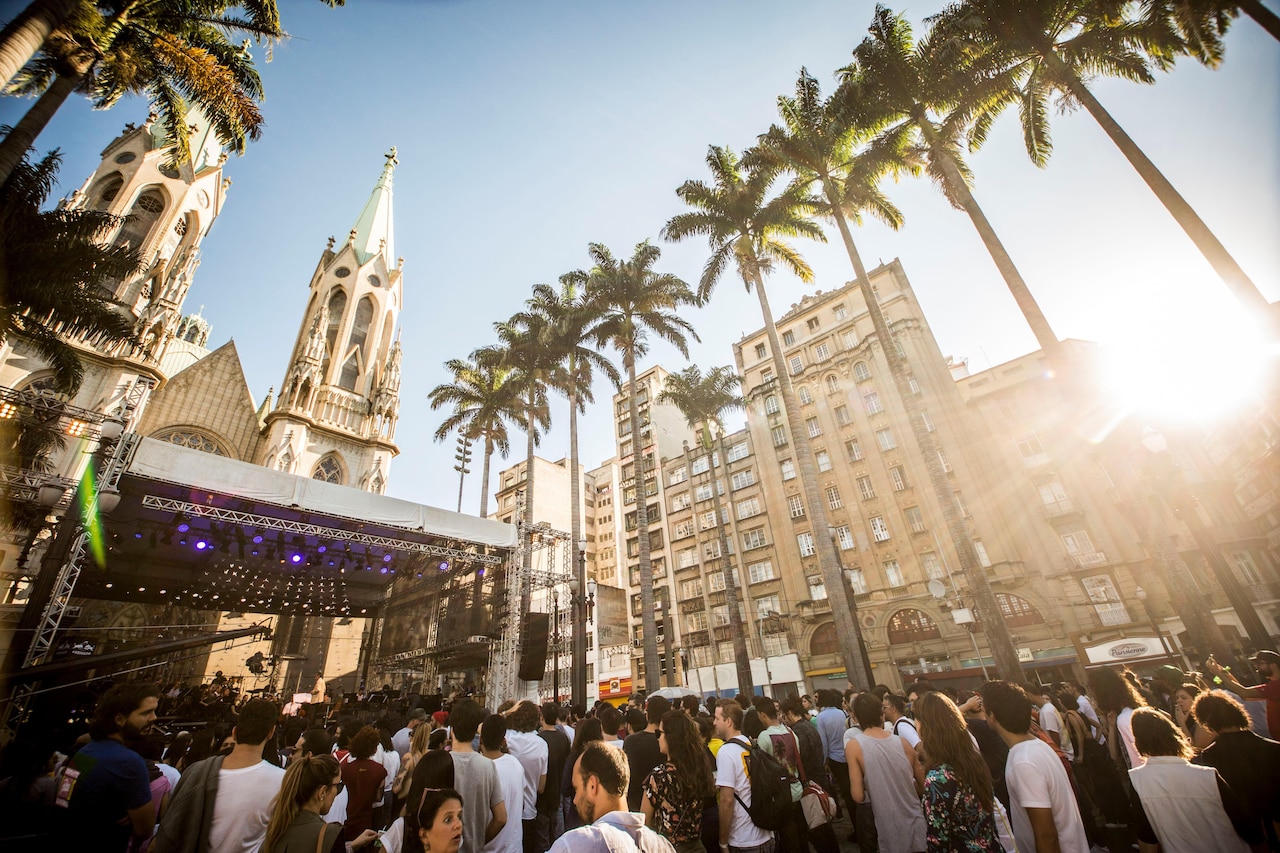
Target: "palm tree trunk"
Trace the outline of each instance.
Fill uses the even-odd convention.
[[[856,618],[856,608],[829,530],[829,524],[818,483],[814,455],[804,426],[761,275],[755,266],[752,276],[763,318],[788,426],[794,446],[799,476],[812,521],[812,531],[818,560],[829,598],[842,658],[849,682],[860,689],[869,689],[874,683],[869,660]]]
[[[59,74],[48,88],[26,112],[15,127],[0,143],[0,187],[5,183],[52,118],[70,95],[80,84],[84,77],[84,72]]]
[[[854,242],[846,219],[841,213],[833,185],[824,177],[823,185],[838,228],[855,272],[855,276],[872,320],[878,342],[886,360],[900,400],[904,406],[915,440],[923,459],[935,497],[939,504],[953,544],[957,552],[992,652],[997,671],[1003,679],[1017,683],[1023,678],[1021,665],[997,601],[979,559],[956,494],[942,466],[939,446],[935,434],[926,427],[909,384],[907,364],[900,355]]]
[[[576,390],[576,371],[572,354],[569,361],[570,385],[568,389],[570,446],[571,551],[573,555],[573,577],[576,581],[576,589],[571,590],[572,604],[571,685],[570,690],[571,704],[586,704],[586,634],[584,601],[587,591],[585,572],[585,555],[579,543],[583,541],[581,515],[581,489],[579,469],[579,452],[577,427],[578,397]]]
[[[639,576],[641,591],[643,646],[645,666],[644,688],[649,691],[660,685],[660,669],[657,640],[654,581],[649,538],[643,449],[640,429],[634,342],[629,342],[624,353],[624,360],[628,376],[629,408],[633,465],[636,493],[636,517],[639,558]],[[625,507],[625,486],[623,496]]]
[[[27,62],[33,58],[54,30],[66,20],[78,4],[78,0],[34,0],[0,32],[0,87],[8,85]]]
[[[488,500],[488,492],[490,477],[490,468],[491,458],[494,448],[491,435],[486,431],[484,454],[482,469],[481,491],[479,513],[480,518],[487,518]]]
[[[1280,41],[1280,16],[1266,7],[1258,0],[1238,0],[1239,8],[1252,18],[1274,38]]]
[[[1073,96],[1080,101],[1175,219],[1234,295],[1252,316],[1263,317],[1270,316],[1269,304],[1256,286],[1194,210],[1099,102],[1074,72],[1051,50],[1042,54],[1048,65],[1065,84]],[[1274,336],[1280,333],[1273,319],[1269,331]]]
[[[927,141],[933,160],[940,168],[948,190],[969,216],[1035,337],[1039,346],[1046,354],[1059,375],[1065,376],[1068,368],[1061,344],[1013,261],[969,189],[960,172],[929,119],[922,115],[916,115],[916,121]]]
[[[521,615],[531,612],[532,575],[532,531],[534,520],[533,516],[535,447],[536,413],[536,386],[531,384],[527,408],[527,433],[526,478],[523,513],[524,531],[524,551],[520,581],[521,599]],[[521,638],[523,647],[525,638]]]
[[[713,507],[715,513],[725,581],[726,600],[728,605],[729,627],[732,638],[739,691],[750,696],[755,693],[749,653],[739,605],[740,593],[734,574],[735,568],[729,545],[719,488],[719,481],[714,464],[711,463]],[[720,432],[718,445],[722,469],[727,473],[727,457],[724,447],[723,431]],[[709,462],[714,463],[713,451],[709,440],[704,442],[700,440]],[[703,434],[709,439],[709,425],[704,421],[701,426]],[[711,626],[712,635],[714,643],[714,626]]]

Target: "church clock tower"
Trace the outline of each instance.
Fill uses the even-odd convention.
[[[267,467],[378,493],[385,492],[391,459],[399,453],[393,437],[398,418],[401,350],[394,331],[402,302],[402,259],[393,255],[392,175],[398,162],[393,147],[369,199],[341,247],[331,238],[311,279],[309,300],[275,407],[265,416],[261,463]]]

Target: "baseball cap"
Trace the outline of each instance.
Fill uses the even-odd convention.
[[[1255,662],[1265,662],[1269,663],[1280,664],[1280,653],[1270,650],[1263,650],[1255,653],[1251,660]]]
[[[436,711],[432,716],[437,724],[442,726],[446,725],[449,717],[448,713],[444,711]]]
[[[1172,687],[1176,687],[1182,684],[1185,680],[1185,676],[1181,669],[1168,664],[1157,667],[1153,672],[1153,678],[1161,680]]]
[[[412,721],[425,721],[427,718],[427,713],[421,708],[415,708],[409,712],[408,719]]]

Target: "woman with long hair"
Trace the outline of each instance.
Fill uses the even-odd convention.
[[[996,822],[996,808],[992,778],[986,761],[974,746],[964,717],[955,704],[943,693],[931,691],[919,697],[913,707],[926,758],[925,788],[922,799],[926,825],[927,850],[932,853],[944,851],[962,853],[1003,853]]]
[[[429,750],[416,764],[406,802],[404,816],[394,821],[382,839],[384,847],[389,853],[422,853],[425,849],[418,830],[421,825],[414,820],[431,794],[454,789],[455,781],[455,767],[451,753],[440,750]],[[482,838],[476,849],[483,846]],[[429,821],[431,816],[424,818]]]
[[[398,802],[407,799],[412,782],[414,772],[417,762],[428,752],[431,733],[430,727],[426,725],[419,725],[414,729],[411,741],[410,751],[405,754],[396,778],[393,784],[392,791]]]
[[[1103,725],[1112,756],[1118,767],[1126,770],[1141,766],[1144,760],[1136,748],[1131,722],[1133,711],[1148,705],[1132,682],[1113,669],[1102,667],[1090,671],[1088,677],[1090,692],[1098,708],[1104,715]]]
[[[561,782],[562,798],[562,806],[566,831],[584,825],[573,804],[574,792],[573,779],[573,768],[588,743],[604,740],[603,729],[600,719],[593,717],[588,717],[582,721],[577,730],[574,738],[571,752],[566,762]]]
[[[261,849],[262,853],[314,853],[320,851],[343,853],[347,848],[343,836],[343,825],[339,823],[326,823],[323,818],[343,786],[338,761],[329,755],[314,755],[291,762],[286,770],[279,792],[272,802],[272,811]],[[351,849],[360,849],[378,838],[378,833],[367,829],[351,841]]]
[[[698,727],[683,711],[670,711],[661,718],[658,734],[659,750],[668,757],[666,763],[655,767],[643,783],[641,804],[647,825],[670,841],[678,853],[707,853],[701,838],[701,819],[706,800],[715,793],[714,777]]]
[[[1225,784],[1214,768],[1189,764],[1194,751],[1181,729],[1163,713],[1152,708],[1141,708],[1132,713],[1132,727],[1138,751],[1146,758],[1145,764],[1130,770],[1129,774],[1136,797],[1137,837],[1144,848],[1157,846],[1165,853],[1195,853],[1210,850],[1238,853],[1262,848],[1263,836],[1260,823],[1252,817],[1235,792]]]

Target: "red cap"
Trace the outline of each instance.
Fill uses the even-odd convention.
[[[446,711],[438,711],[433,713],[433,718],[437,724],[443,726],[447,723],[449,715]]]

